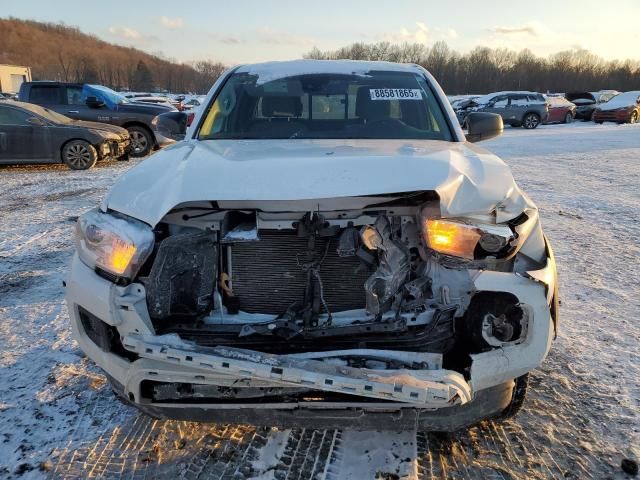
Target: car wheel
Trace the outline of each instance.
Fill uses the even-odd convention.
[[[89,143],[83,140],[75,140],[68,143],[63,147],[62,154],[62,160],[70,169],[77,170],[86,170],[91,168],[96,164],[98,157],[96,149]]]
[[[524,117],[523,122],[523,127],[526,129],[536,129],[540,122],[540,118],[537,114],[533,113],[529,113]]]
[[[631,114],[630,121],[631,122],[629,123],[634,124],[637,122],[638,118],[638,113],[639,112],[635,111]]]
[[[529,378],[529,373],[515,379],[515,384],[510,404],[505,409],[501,414],[501,418],[505,419],[513,417],[519,412],[523,405],[526,397]]]
[[[132,126],[127,129],[129,133],[131,142],[131,156],[136,157],[142,157],[148,155],[152,148],[154,143],[150,132],[145,128],[137,126]]]
[[[564,122],[566,124],[572,123],[573,119],[573,115],[569,112],[565,115]]]

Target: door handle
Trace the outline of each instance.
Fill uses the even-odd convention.
[[[68,112],[68,113],[77,114],[79,114],[79,111],[77,110],[71,110],[69,111]]]
[[[4,132],[0,132],[0,151],[6,151],[7,149],[7,134]]]

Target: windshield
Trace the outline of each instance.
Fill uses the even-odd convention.
[[[199,139],[427,139],[452,141],[452,136],[441,107],[425,78],[415,73],[388,71],[371,72],[363,75],[325,74],[310,74],[287,77],[261,83],[257,75],[248,73],[235,73],[227,81],[206,114],[198,136]]]
[[[129,101],[122,95],[107,87],[100,85],[84,85],[82,93],[84,98],[90,96],[94,96],[103,101],[107,106],[112,107],[121,104],[129,103]]]

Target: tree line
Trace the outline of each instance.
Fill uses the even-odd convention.
[[[206,93],[225,68],[223,64],[210,61],[202,61],[186,64],[146,53],[134,48],[114,45],[81,32],[77,27],[9,18],[0,20],[0,64],[22,65],[31,67],[33,79],[102,84],[118,90],[125,89],[136,91],[158,91]]]
[[[415,43],[393,44],[387,41],[369,44],[359,42],[333,51],[322,51],[315,47],[304,56],[311,59],[333,59],[378,60],[419,64],[427,69],[439,82],[447,94],[484,93],[506,90],[526,90],[542,92],[594,91],[604,89],[615,89],[621,91],[640,90],[640,62],[629,60],[605,60],[584,49],[575,49],[559,52],[546,57],[537,56],[527,49],[517,52],[504,48],[493,49],[479,46],[467,53],[461,54],[452,49],[443,41],[438,41],[431,46]]]

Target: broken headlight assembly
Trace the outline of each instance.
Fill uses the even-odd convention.
[[[471,260],[477,260],[491,257],[496,258],[504,258],[513,253],[516,247],[516,235],[510,226],[501,224],[482,224],[471,219],[459,218],[444,219],[440,218],[433,218],[422,215],[421,222],[423,238],[426,246],[430,249],[441,254]]]
[[[154,235],[151,227],[139,221],[117,213],[112,214],[93,209],[81,216],[76,225],[76,245],[79,258],[88,266],[93,269],[99,269],[118,278],[133,279],[152,251],[154,244]]]

